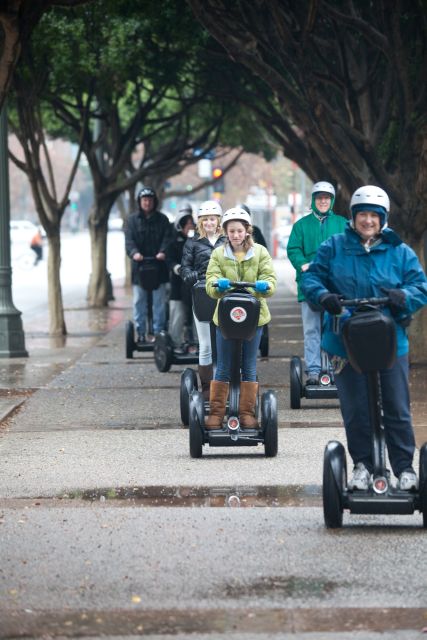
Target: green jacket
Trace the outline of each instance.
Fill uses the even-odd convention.
[[[220,278],[227,278],[232,281],[239,281],[254,282],[259,279],[268,281],[270,288],[264,293],[257,292],[253,289],[248,289],[256,298],[260,299],[261,306],[258,326],[266,325],[270,320],[271,316],[265,298],[274,294],[276,287],[276,275],[274,271],[272,259],[266,248],[256,243],[248,251],[243,261],[239,263],[235,258],[229,245],[225,244],[219,247],[212,252],[206,275],[206,291],[211,298],[220,298],[225,294],[220,292],[213,285]],[[218,326],[218,304],[213,319],[214,323]]]
[[[335,214],[331,212],[326,217],[322,223],[313,212],[298,220],[293,226],[288,242],[287,249],[287,255],[296,272],[296,279],[298,290],[298,302],[306,300],[301,290],[300,283],[302,275],[301,266],[306,263],[310,263],[314,258],[321,243],[333,235],[344,231],[347,221],[344,217]]]

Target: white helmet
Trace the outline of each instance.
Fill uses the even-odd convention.
[[[312,196],[317,193],[326,193],[330,194],[334,199],[335,197],[335,190],[334,186],[330,183],[326,181],[319,181],[314,184],[312,188],[312,193],[311,191]]]
[[[197,213],[197,220],[203,216],[216,216],[221,217],[223,213],[221,206],[217,201],[213,200],[207,200],[201,204]]]
[[[227,210],[224,214],[222,218],[222,226],[224,227],[229,221],[234,220],[238,220],[246,223],[250,225],[252,224],[251,219],[250,213],[241,207],[239,206]]]
[[[361,205],[375,205],[383,207],[387,214],[390,210],[390,201],[386,191],[376,186],[368,185],[359,188],[353,193],[350,204],[350,209],[352,210],[354,206]]]
[[[385,228],[387,225],[388,214],[390,210],[390,201],[388,195],[384,190],[376,186],[371,185],[367,185],[357,189],[353,194],[350,203],[351,217],[352,215],[351,226],[354,226],[354,221],[357,213],[361,211],[372,211],[379,214],[381,230]]]

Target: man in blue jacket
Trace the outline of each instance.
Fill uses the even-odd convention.
[[[342,314],[341,299],[388,296],[390,301],[384,312],[390,314],[395,321],[397,338],[397,357],[393,367],[380,372],[384,423],[389,459],[400,489],[414,492],[417,488],[417,479],[413,466],[415,443],[410,412],[408,373],[408,338],[406,332],[407,318],[427,303],[427,280],[416,255],[387,225],[390,206],[388,195],[379,187],[368,185],[356,190],[351,199],[351,220],[344,233],[333,236],[321,244],[316,257],[302,279],[302,290],[308,300],[323,307],[326,311],[322,341],[322,346],[329,355],[335,371],[335,377],[346,433],[349,452],[354,462],[353,476],[348,485],[349,490],[368,490],[373,466],[371,451],[371,429],[368,410],[367,374],[358,373],[349,363],[341,334],[334,331],[333,316]]]

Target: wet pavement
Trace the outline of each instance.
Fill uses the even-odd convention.
[[[280,282],[279,292],[271,300],[270,357],[259,361],[258,372],[263,391],[270,388],[278,394],[279,452],[276,458],[265,458],[263,448],[205,448],[201,460],[189,457],[188,434],[179,419],[179,386],[183,367],[174,365],[168,373],[158,373],[150,353],[135,353],[132,360],[125,359],[125,321],[131,317],[130,293],[116,285],[115,300],[107,310],[87,310],[81,300],[65,310],[69,336],[53,341],[44,330],[48,320],[42,315],[31,317],[25,329],[29,358],[0,361],[0,621],[0,637],[81,637],[224,638],[304,638],[312,640],[339,638],[418,638],[427,623],[425,568],[425,536],[420,513],[412,516],[344,516],[344,529],[333,531],[324,529],[321,496],[323,449],[329,439],[345,440],[337,400],[302,400],[299,411],[289,407],[289,363],[292,356],[302,354],[302,333],[291,268],[284,262],[276,264]],[[426,367],[411,369],[412,410],[418,446],[427,439],[427,392]]]

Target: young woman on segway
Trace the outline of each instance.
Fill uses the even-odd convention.
[[[186,285],[191,286],[200,280],[204,280],[211,255],[213,250],[221,246],[225,240],[221,226],[222,209],[219,203],[213,200],[209,200],[202,203],[198,211],[196,232],[193,238],[188,238],[184,246],[180,274]],[[198,370],[201,383],[201,387],[204,398],[208,401],[210,385],[213,375],[213,366],[210,330],[210,322],[198,320],[197,316],[193,312],[194,322],[196,327],[199,343],[199,365]]]
[[[357,189],[350,200],[351,220],[342,234],[335,235],[321,244],[317,254],[302,278],[302,290],[308,300],[323,307],[326,311],[322,347],[330,354],[346,432],[348,448],[354,464],[353,476],[348,483],[349,491],[369,491],[373,469],[372,432],[369,410],[367,373],[358,373],[350,364],[342,337],[342,323],[333,319],[342,313],[341,299],[379,298],[387,296],[388,302],[382,313],[391,316],[395,324],[397,343],[397,357],[392,367],[379,372],[386,444],[393,473],[398,479],[398,490],[416,492],[418,483],[413,464],[415,442],[411,419],[408,377],[408,339],[406,331],[409,316],[427,304],[427,280],[416,255],[387,225],[390,204],[388,195],[379,187],[368,185]]]
[[[264,325],[270,321],[271,317],[265,298],[273,295],[276,287],[276,278],[271,257],[266,248],[253,242],[252,236],[251,215],[239,206],[226,211],[222,219],[222,225],[227,239],[225,244],[213,251],[206,274],[206,291],[212,298],[221,298],[230,288],[230,281],[256,282],[253,294],[262,302],[257,330],[253,340],[243,341],[239,410],[240,427],[252,429],[258,426],[255,411],[258,386],[256,379],[256,370],[257,354]],[[231,359],[233,351],[231,341],[224,338],[218,326],[218,306],[212,319],[217,326],[216,333],[217,365],[215,379],[211,381],[210,396],[210,415],[205,418],[205,429],[220,429],[224,419],[232,365]]]

